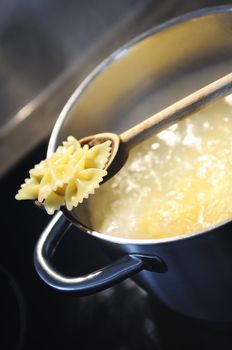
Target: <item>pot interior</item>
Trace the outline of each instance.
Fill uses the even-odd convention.
[[[74,93],[61,115],[54,130],[50,141],[49,150],[53,151],[65,139],[70,135],[79,138],[99,132],[115,132],[119,133],[134,125],[140,121],[159,111],[216,79],[232,71],[232,11],[210,11],[202,16],[198,14],[184,17],[151,30],[133,41],[119,50],[109,58],[88,77]],[[71,217],[74,222],[78,222],[94,230],[87,214],[86,208],[82,205],[71,212]]]

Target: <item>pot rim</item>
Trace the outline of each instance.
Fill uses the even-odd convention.
[[[155,26],[136,36],[107,57],[93,70],[86,77],[74,91],[64,106],[55,124],[50,137],[47,152],[47,157],[51,156],[57,147],[56,142],[58,136],[64,122],[75,105],[78,99],[84,92],[95,78],[108,68],[111,64],[120,59],[135,45],[147,38],[168,28],[193,19],[210,15],[224,13],[232,12],[232,4],[230,5],[224,5],[209,7],[187,13],[169,20],[159,25]],[[168,243],[187,240],[210,232],[229,223],[232,219],[228,219],[215,224],[211,225],[203,230],[198,230],[190,233],[163,238],[141,239],[134,239],[108,235],[88,228],[76,220],[71,213],[65,208],[60,209],[68,219],[76,226],[83,231],[96,237],[97,238],[114,243],[136,245],[148,245]]]

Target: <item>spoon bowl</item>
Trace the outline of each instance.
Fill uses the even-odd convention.
[[[115,174],[122,168],[125,163],[127,159],[129,154],[129,150],[126,144],[121,140],[120,136],[115,133],[109,133],[101,133],[89,136],[87,136],[79,140],[79,144],[80,143],[82,147],[86,144],[87,144],[91,147],[95,146],[102,143],[106,141],[110,141],[111,143],[111,150],[110,155],[105,166],[105,170],[108,170],[107,174],[103,179],[104,182],[110,178]]]

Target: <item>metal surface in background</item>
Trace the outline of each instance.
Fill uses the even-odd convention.
[[[204,0],[199,3],[176,0],[171,1],[151,0],[121,0],[117,1],[95,0],[90,2],[82,0],[75,1],[55,0],[44,1],[35,0],[31,1],[25,0],[5,0],[0,3],[0,84],[0,176],[4,175],[10,168],[42,141],[48,137],[59,114],[67,99],[75,88],[91,70],[112,52],[136,35],[157,24],[178,15],[207,6],[221,5],[221,1]],[[223,4],[230,3],[226,0]]]
[[[97,0],[91,1],[38,0],[8,0],[0,4],[0,45],[1,49],[0,56],[0,73],[1,81],[0,98],[1,108],[0,127],[7,123],[10,118],[27,103],[33,99],[61,74],[81,56],[103,38],[104,34],[110,31],[116,23],[120,23],[122,19],[128,15],[134,6],[133,12],[140,11],[148,1],[141,2],[137,0],[101,1]]]

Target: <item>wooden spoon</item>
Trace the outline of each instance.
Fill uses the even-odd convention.
[[[87,144],[91,147],[104,142],[108,140],[111,141],[111,152],[107,163],[105,167],[107,174],[103,179],[102,183],[114,176],[123,166],[128,158],[129,152],[132,148],[156,132],[160,131],[164,128],[195,112],[213,100],[229,93],[232,89],[232,73],[230,73],[177,102],[147,119],[124,132],[119,135],[114,133],[101,133],[85,137],[79,140],[81,145]],[[44,208],[42,203],[35,201],[33,202],[41,208]]]
[[[160,131],[164,128],[190,114],[195,112],[214,99],[224,95],[232,89],[232,73],[231,73],[223,77],[204,87],[170,106],[124,132],[119,135],[112,133],[101,133],[85,137],[79,140],[81,145],[87,144],[91,147],[110,139],[112,148],[110,156],[105,168],[108,172],[106,176],[104,177],[103,182],[115,175],[124,165],[128,157],[130,149],[146,139],[153,134]]]

